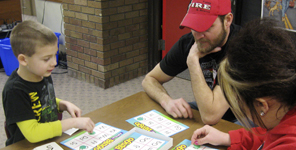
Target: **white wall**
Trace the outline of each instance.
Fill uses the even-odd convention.
[[[61,35],[59,39],[59,43],[63,45],[64,45],[65,41],[64,34],[64,24],[62,12],[63,11],[62,4],[60,3],[47,1],[41,0],[35,0],[36,11],[37,21],[41,23],[49,28],[54,32],[58,32],[62,34]]]

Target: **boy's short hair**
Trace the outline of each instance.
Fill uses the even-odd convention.
[[[30,57],[35,53],[36,46],[40,46],[40,47],[48,45],[56,44],[57,40],[56,36],[50,29],[38,22],[29,20],[26,20],[14,27],[11,33],[10,37],[10,41],[13,52],[16,57],[20,54],[24,54]]]

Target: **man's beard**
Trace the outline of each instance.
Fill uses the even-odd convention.
[[[223,26],[222,25],[222,29],[217,38],[212,42],[209,40],[205,39],[201,39],[196,42],[197,43],[197,47],[200,52],[203,53],[208,53],[213,50],[213,49],[222,45],[226,37],[226,32]],[[208,47],[204,47],[205,44],[208,44]],[[205,43],[200,43],[202,42],[207,42]]]

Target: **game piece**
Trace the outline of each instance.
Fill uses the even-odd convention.
[[[98,123],[97,123],[92,133],[89,133],[85,131],[83,131],[77,134],[66,140],[60,143],[72,149],[77,150],[91,150],[95,148],[97,150],[103,149],[105,147],[116,140],[119,137],[128,131],[126,131],[100,122]]]
[[[78,128],[71,128],[71,129],[64,131],[64,133],[70,135],[70,136],[75,133],[75,132],[79,130]]]
[[[161,135],[169,136],[173,135],[177,133],[185,130],[189,128],[189,127],[167,116],[155,110],[152,110],[143,114],[127,120],[126,121],[135,126],[145,130],[148,131],[163,134]]]
[[[191,144],[191,141],[187,139],[184,140],[172,149],[173,150],[219,150],[217,149],[211,148],[206,146],[200,145],[195,145]]]
[[[192,146],[196,149],[200,148],[200,145],[194,145]]]

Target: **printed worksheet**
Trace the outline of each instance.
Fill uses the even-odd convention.
[[[144,135],[136,132],[134,132],[122,141],[120,141],[117,145],[110,149],[111,150],[157,150],[159,149],[167,143],[167,141],[162,140]]]
[[[85,131],[83,131],[77,134],[66,140],[60,143],[74,150],[90,150],[94,149],[98,150],[102,149],[108,145],[113,142],[119,137],[126,133],[127,131],[108,125],[100,122],[98,123],[97,123],[93,131],[93,133],[89,133]]]
[[[206,146],[200,145],[195,145],[191,144],[191,141],[187,139],[184,140],[171,150],[219,150],[217,149],[211,148]]]
[[[32,150],[63,150],[63,148],[62,148],[55,142],[51,142],[46,144],[45,144],[37,147]]]
[[[151,111],[127,120],[126,121],[135,126],[145,130],[148,131],[158,133],[166,136],[170,136],[182,131],[183,131],[189,128],[189,127],[167,116],[155,110],[151,110]]]

